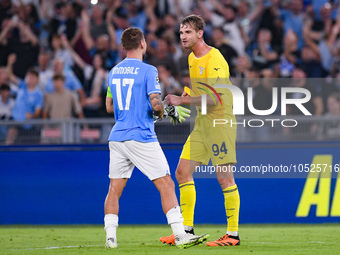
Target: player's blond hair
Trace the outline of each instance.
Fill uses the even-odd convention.
[[[183,19],[182,20],[180,24],[183,25],[190,25],[197,33],[200,30],[204,30],[205,23],[203,19],[198,15],[193,14],[188,16]]]

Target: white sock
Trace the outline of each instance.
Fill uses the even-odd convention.
[[[188,226],[184,225],[184,227],[185,231],[189,231],[189,232],[193,230],[193,227],[192,226]]]
[[[175,236],[176,237],[182,238],[185,234],[183,223],[184,220],[180,211],[180,207],[178,206],[176,206],[168,211],[166,214],[167,220],[169,225],[171,226],[173,233]]]
[[[238,231],[227,231],[227,235],[238,236]]]
[[[118,225],[118,215],[112,214],[106,214],[104,218],[104,228],[106,232],[106,240],[110,238],[112,238],[116,239],[116,232]]]

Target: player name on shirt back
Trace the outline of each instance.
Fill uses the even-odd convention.
[[[114,67],[113,72],[112,70],[112,74],[133,74],[137,75],[138,73],[139,68],[133,67]]]

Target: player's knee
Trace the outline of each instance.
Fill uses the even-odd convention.
[[[162,193],[174,192],[175,190],[175,185],[170,175],[168,175],[163,177],[162,177],[153,181],[156,187],[162,195]]]
[[[110,182],[109,189],[109,193],[110,193],[115,196],[118,196],[118,198],[121,194],[126,184],[125,182],[123,185],[123,183],[119,185],[111,183]]]
[[[217,178],[217,179],[219,183],[223,190],[224,189],[228,187],[232,187],[231,186],[235,185],[235,180],[232,178]]]
[[[175,189],[175,185],[171,177],[169,176],[171,175],[167,175],[165,178],[165,185],[166,183],[165,187],[167,187],[169,189],[173,190]]]
[[[176,179],[180,184],[188,181],[188,179],[187,181],[188,177],[186,173],[180,168],[178,168],[175,173]]]

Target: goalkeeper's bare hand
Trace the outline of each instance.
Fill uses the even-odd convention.
[[[182,102],[182,98],[179,96],[169,94],[169,95],[166,96],[165,99],[166,104],[176,106],[180,105]]]

